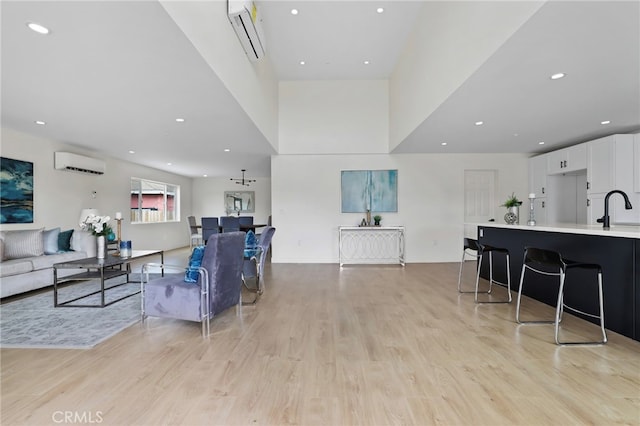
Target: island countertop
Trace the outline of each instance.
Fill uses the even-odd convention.
[[[636,239],[640,239],[640,226],[628,225],[611,225],[610,230],[604,230],[601,225],[571,224],[567,223],[544,225],[513,225],[496,222],[484,222],[482,223],[466,223],[465,225],[511,229],[546,232],[552,232],[576,234],[627,238]]]
[[[506,248],[510,254],[510,276],[513,289],[518,289],[525,247],[537,247],[559,252],[563,258],[581,262],[601,265],[603,275],[605,323],[607,329],[631,338],[640,341],[640,226],[626,225],[612,225],[611,229],[605,230],[600,226],[568,224],[558,224],[538,226],[501,224],[497,222],[476,223],[477,238],[479,243],[492,246]],[[597,312],[596,281],[592,271],[576,268],[567,275],[564,296],[571,301],[571,305],[583,312]],[[548,277],[532,275],[529,279],[534,283],[524,289],[524,294],[552,306],[556,306],[558,286],[550,285]],[[505,283],[506,273],[505,268],[497,268],[497,280]],[[481,274],[485,279],[488,275],[488,271],[483,262]],[[494,265],[501,264],[499,258],[494,260]],[[594,322],[593,318],[580,316],[584,319]]]

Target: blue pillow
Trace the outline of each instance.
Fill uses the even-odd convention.
[[[245,240],[245,244],[244,257],[251,258],[249,257],[255,256],[258,252],[257,248],[258,244],[258,241],[253,231],[249,230],[246,234]]]
[[[58,250],[63,252],[67,251],[71,251],[71,246],[70,242],[74,231],[72,228],[71,230],[63,231],[59,233],[58,238]]]
[[[206,246],[203,245],[194,247],[193,251],[189,259],[188,268],[185,274],[184,281],[188,283],[197,283],[200,275],[197,268],[201,266],[202,261],[205,248]]]
[[[60,227],[49,230],[45,230],[43,233],[44,253],[46,255],[56,254],[59,250],[58,245],[58,240],[60,232]]]

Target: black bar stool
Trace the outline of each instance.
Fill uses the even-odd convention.
[[[461,293],[475,293],[475,303],[508,303],[512,302],[510,272],[510,264],[509,253],[507,249],[480,244],[477,240],[469,238],[464,238],[464,245],[462,259],[460,266],[458,285],[458,291]],[[467,255],[475,257],[478,261],[475,287],[475,291],[462,291],[461,280],[464,262]],[[507,284],[496,281],[493,277],[493,252],[505,253],[506,259]],[[508,296],[507,300],[493,301],[478,301],[478,294],[483,293],[490,294],[494,283],[507,287],[508,292]],[[480,271],[483,259],[485,253],[489,253],[489,289],[485,292],[479,292],[479,288]],[[476,254],[469,253],[468,250],[476,251]]]
[[[600,265],[591,263],[585,263],[568,260],[562,258],[561,254],[555,251],[530,247],[526,247],[524,257],[517,300],[516,315],[516,321],[521,324],[536,324],[553,323],[555,327],[555,342],[559,345],[582,345],[605,344],[607,339],[604,323],[603,292],[602,279],[602,269]],[[527,321],[521,321],[520,316],[521,298],[526,270],[549,276],[555,276],[559,277],[560,282],[554,321],[543,321],[539,320]],[[597,271],[598,283],[599,305],[599,315],[584,312],[566,305],[563,300],[566,271],[572,268],[583,268]],[[593,318],[599,318],[602,335],[602,340],[597,341],[564,342],[559,340],[559,326],[565,309]]]

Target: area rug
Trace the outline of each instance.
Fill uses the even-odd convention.
[[[140,294],[135,295],[103,308],[65,307],[53,308],[53,290],[52,290],[0,305],[0,348],[88,349],[111,337],[140,320]],[[66,287],[59,290],[59,301],[63,302],[99,289],[99,282],[91,281]],[[130,283],[108,290],[105,295],[106,303],[128,294],[134,293],[140,289],[140,283]],[[99,294],[98,294],[73,303],[100,304]],[[113,285],[114,281],[109,281],[107,285]]]

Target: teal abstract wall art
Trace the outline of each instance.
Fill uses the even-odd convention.
[[[341,179],[342,213],[359,213],[369,211],[373,213],[384,212],[397,212],[397,170],[349,170],[341,172]]]
[[[0,160],[0,223],[33,223],[33,163],[1,157]]]

